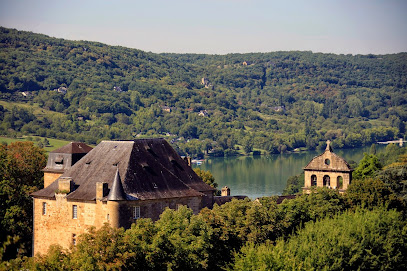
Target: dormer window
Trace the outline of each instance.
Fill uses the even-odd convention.
[[[54,161],[56,165],[63,165],[63,159],[64,161],[63,156],[57,156]]]

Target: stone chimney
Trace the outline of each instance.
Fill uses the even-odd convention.
[[[229,188],[226,186],[222,188],[221,191],[221,196],[230,196],[230,188]]]
[[[72,178],[68,177],[63,177],[58,180],[58,192],[60,193],[64,193],[68,194],[73,191],[74,186],[74,182],[73,182]]]
[[[191,166],[191,157],[187,156],[189,157],[185,156],[187,157],[184,157],[184,159],[188,166]]]
[[[97,200],[101,200],[103,197],[107,196],[108,192],[108,183],[104,182],[97,182],[96,185],[96,198]]]

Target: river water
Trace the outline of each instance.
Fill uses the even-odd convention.
[[[222,158],[213,158],[207,159],[200,165],[194,165],[194,167],[198,167],[204,170],[210,170],[215,178],[215,180],[218,184],[218,189],[227,186],[231,189],[231,195],[245,195],[252,199],[264,196],[281,195],[286,185],[287,179],[291,176],[301,173],[303,168],[316,156],[324,152],[323,151],[311,151],[296,153],[253,157],[249,156],[245,156]],[[333,151],[338,155],[342,157],[348,162],[351,160],[358,162],[363,158],[363,153],[368,152],[370,147],[365,147],[354,149],[339,149]],[[382,149],[383,146],[377,146],[377,150]]]

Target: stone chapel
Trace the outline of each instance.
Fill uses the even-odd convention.
[[[313,158],[304,169],[304,182],[303,193],[310,193],[313,187],[326,187],[334,189],[338,189],[340,193],[343,193],[351,182],[352,178],[352,172],[353,170],[347,162],[341,157],[334,153],[330,145],[330,141],[328,139],[325,152],[320,155]]]

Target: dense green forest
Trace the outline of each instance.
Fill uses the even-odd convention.
[[[383,153],[369,153],[357,164],[355,178],[343,196],[333,189],[319,188],[309,195],[301,195],[278,204],[277,197],[266,197],[255,200],[234,200],[221,206],[215,205],[212,210],[205,208],[195,216],[191,210],[184,206],[176,210],[166,209],[157,221],[141,218],[128,229],[115,229],[106,225],[99,229],[91,228],[89,232],[80,236],[76,245],[67,250],[53,245],[45,255],[30,256],[32,207],[27,192],[35,190],[41,185],[41,170],[45,162],[45,152],[30,142],[16,142],[9,145],[0,145],[0,172],[3,180],[0,184],[1,198],[1,223],[0,270],[407,270],[407,149],[390,144]]]
[[[405,136],[405,123],[407,119],[407,53],[387,55],[341,55],[294,51],[289,52],[213,55],[187,54],[157,54],[116,46],[110,46],[95,42],[62,40],[38,34],[0,27],[0,134],[15,137],[22,135],[31,135],[81,141],[94,144],[103,139],[131,139],[137,137],[166,137],[176,145],[180,153],[194,156],[211,155],[232,155],[238,151],[248,153],[257,148],[272,153],[291,151],[298,148],[311,149],[321,147],[328,138],[335,148],[354,147]]]

